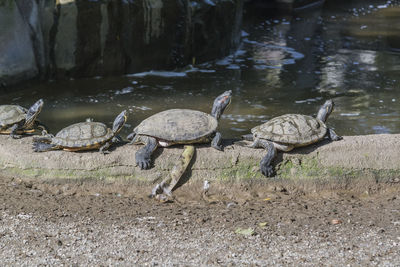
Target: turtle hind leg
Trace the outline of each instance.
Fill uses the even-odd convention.
[[[32,146],[34,152],[42,152],[52,150],[56,148],[56,145],[42,142],[34,142]]]
[[[336,134],[334,130],[330,128],[328,128],[328,136],[330,140],[334,141],[338,141],[343,139],[343,137]]]
[[[258,144],[262,147],[267,150],[267,154],[264,156],[260,162],[260,169],[262,174],[267,177],[272,177],[275,173],[274,167],[272,166],[272,162],[276,155],[277,154],[276,149],[273,143],[266,140],[260,140],[259,138]]]
[[[135,156],[136,164],[142,169],[149,169],[151,165],[151,155],[153,152],[157,147],[157,141],[154,137],[144,136],[137,136],[137,138],[136,139],[141,141],[142,142],[146,145],[136,152]]]
[[[264,139],[260,139],[256,138],[253,143],[249,147],[255,148],[260,147],[261,147],[267,150],[267,154],[264,156],[260,162],[260,170],[261,172],[264,176],[269,177],[273,176],[275,173],[274,167],[272,166],[272,162],[274,158],[275,158],[277,153],[276,150],[274,143]]]

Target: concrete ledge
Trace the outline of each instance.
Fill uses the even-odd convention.
[[[252,149],[235,145],[227,145],[224,152],[217,151],[206,145],[197,147],[196,152],[185,178],[189,183],[206,180],[225,182],[251,180],[258,180],[269,183],[280,181],[309,182],[346,184],[365,179],[373,182],[400,183],[400,135],[384,135],[346,136],[342,141],[336,142],[323,141],[317,144],[295,150],[290,153],[280,153],[275,163],[278,176],[271,178],[266,178],[259,173],[259,162],[266,152],[262,149]],[[32,137],[25,137],[18,140],[2,135],[0,139],[0,175],[4,177],[29,178],[48,181],[61,180],[83,180],[92,179],[100,181],[125,181],[131,183],[150,184],[157,180],[165,178],[178,159],[183,149],[179,147],[159,149],[154,154],[154,166],[149,170],[141,170],[135,166],[134,155],[140,146],[126,144],[115,148],[110,154],[104,155],[96,151],[75,153],[62,151],[55,151],[40,153],[34,153],[31,148]]]

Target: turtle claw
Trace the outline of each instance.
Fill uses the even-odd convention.
[[[136,153],[136,162],[137,166],[139,166],[141,170],[145,169],[149,169],[151,165],[151,161],[149,157],[147,157],[144,155],[140,153]]]
[[[217,146],[214,146],[215,149],[219,151],[223,151],[223,146],[221,145]]]
[[[265,166],[267,165],[261,165],[260,168],[262,174],[267,177],[272,177],[274,174],[274,169],[271,165]]]
[[[343,137],[336,134],[336,133],[333,129],[329,128],[328,130],[328,134],[329,138],[333,141],[338,141],[343,139]]]
[[[332,138],[332,141],[339,141],[343,139],[343,137],[341,136],[337,136],[334,138]]]
[[[45,143],[38,141],[34,141],[32,145],[32,148],[34,152],[42,152],[51,150],[55,148],[55,146],[53,144]]]
[[[32,144],[32,148],[34,152],[39,152],[38,144],[39,143],[35,142]]]
[[[334,141],[339,141],[343,139],[343,137],[338,135],[333,135],[335,136],[331,136],[331,140]]]
[[[144,161],[137,161],[137,164],[141,170],[146,169],[148,169],[148,163]]]
[[[139,165],[140,169],[144,170],[145,169],[149,169],[150,167],[150,162],[138,162],[138,167]]]

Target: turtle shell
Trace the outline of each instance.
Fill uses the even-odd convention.
[[[327,129],[325,123],[318,119],[310,116],[297,114],[288,114],[276,117],[261,125],[254,127],[251,131],[254,137],[270,140],[270,141],[298,146],[303,146],[314,143],[322,139],[326,135]]]
[[[0,105],[0,127],[10,126],[21,121],[25,119],[27,114],[28,110],[20,106],[16,105]]]
[[[171,109],[155,114],[141,122],[134,130],[135,134],[151,136],[163,140],[175,142],[194,141],[210,135],[216,131],[219,122],[212,116],[203,112],[194,110],[184,109]]]
[[[111,129],[107,128],[105,124],[98,122],[81,122],[69,126],[65,128],[58,132],[54,138],[52,138],[52,144],[58,145],[62,147],[73,148],[83,148],[94,147],[97,145],[104,143],[114,137],[114,135]]]

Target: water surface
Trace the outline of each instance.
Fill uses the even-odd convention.
[[[232,138],[248,132],[250,128],[280,114],[291,113],[316,114],[319,106],[327,99],[332,98],[336,104],[335,110],[328,119],[328,125],[334,128],[340,135],[354,135],[380,133],[400,133],[400,81],[400,3],[396,1],[327,1],[322,8],[305,11],[290,15],[246,13],[242,36],[242,45],[236,53],[225,58],[204,64],[197,64],[184,70],[170,71],[153,71],[114,77],[96,77],[87,79],[25,84],[16,90],[1,95],[0,104],[13,103],[28,106],[41,97],[46,103],[39,118],[55,132],[72,123],[91,118],[111,124],[117,114],[124,109],[129,109],[129,120],[121,135],[127,134],[143,119],[157,112],[172,108],[189,108],[210,112],[214,97],[226,90],[233,90],[233,100],[219,123],[224,137]]]

